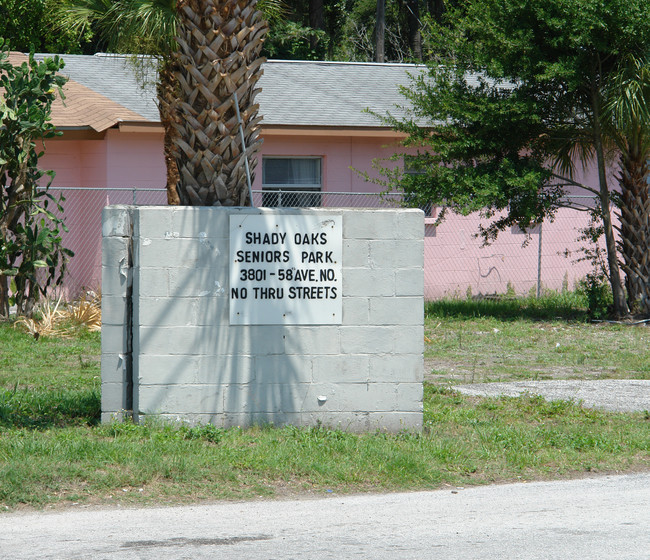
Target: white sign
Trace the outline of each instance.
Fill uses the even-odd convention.
[[[261,215],[230,215],[230,324],[315,324],[342,324],[342,286],[341,273],[342,251],[342,217],[338,215],[288,215],[265,214]]]

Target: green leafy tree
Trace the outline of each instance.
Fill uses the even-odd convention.
[[[60,0],[1,0],[0,5],[0,37],[4,37],[11,49],[23,52],[29,52],[33,49],[38,52],[63,53],[71,53],[94,52],[96,46],[92,41],[92,31],[88,28],[82,35],[62,26],[58,31],[53,30],[57,17],[57,7]]]
[[[335,58],[339,52],[339,45],[343,37],[343,24],[346,12],[346,4],[351,3],[344,0],[298,0],[284,5],[280,17],[269,17],[260,1],[260,8],[269,19],[270,29],[261,54],[270,58],[294,60],[322,60]]]
[[[622,284],[612,214],[612,199],[621,205],[621,216],[636,212],[648,223],[646,158],[636,148],[647,142],[634,139],[634,131],[645,136],[647,122],[641,111],[633,119],[623,119],[615,108],[625,107],[626,92],[637,91],[637,109],[647,101],[647,90],[639,86],[639,78],[632,76],[627,90],[621,84],[628,57],[646,62],[647,38],[650,34],[650,4],[642,0],[467,0],[448,10],[442,24],[434,27],[432,41],[439,55],[426,74],[417,78],[404,93],[413,105],[413,118],[403,120],[387,116],[386,121],[409,136],[404,144],[415,150],[402,155],[409,165],[422,173],[402,175],[398,170],[389,175],[389,182],[400,187],[414,204],[440,203],[461,214],[479,211],[489,222],[480,232],[488,242],[505,228],[516,223],[525,229],[554,213],[562,205],[590,211],[565,195],[568,185],[596,197],[598,215],[606,240],[608,276],[613,292],[615,316],[623,316],[629,310]],[[617,147],[621,156],[623,177],[631,177],[646,198],[619,196],[606,172]],[[594,164],[599,172],[597,187],[577,182],[576,170],[582,165]],[[639,245],[627,235],[634,226],[623,224],[621,244]],[[647,233],[643,247],[636,247],[647,255]],[[623,268],[629,275],[633,266]]]
[[[47,192],[49,185],[41,186],[43,178],[55,174],[38,169],[38,160],[43,152],[39,151],[41,142],[55,134],[50,118],[52,103],[66,80],[56,72],[64,66],[59,57],[47,58],[42,62],[36,62],[32,56],[19,66],[13,66],[8,60],[8,54],[4,47],[4,42],[0,40],[0,148],[0,315],[8,316],[12,303],[20,315],[30,315],[36,303],[49,287],[62,281],[67,257],[73,254],[61,246],[61,234],[65,229],[63,222],[47,207],[51,205],[61,214],[61,198],[57,201]]]

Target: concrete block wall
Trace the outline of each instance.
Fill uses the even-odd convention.
[[[129,403],[138,421],[150,416],[193,423],[210,422],[220,426],[247,426],[255,423],[323,425],[354,431],[420,429],[422,424],[423,333],[423,213],[418,210],[338,209],[285,209],[115,206],[104,209],[102,371],[102,417],[105,422],[121,414]],[[229,325],[229,224],[230,214],[337,215],[342,216],[342,323],[334,325]],[[126,366],[132,367],[132,388]],[[131,268],[128,253],[131,246],[133,253]]]
[[[112,206],[103,213],[102,228],[103,232],[102,245],[102,282],[101,395],[102,419],[122,419],[126,411],[132,409],[133,380],[132,375],[132,312],[132,255],[133,221],[132,208],[127,206]]]

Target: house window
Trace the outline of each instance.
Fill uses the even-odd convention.
[[[321,191],[322,187],[322,161],[320,157],[263,157],[262,168],[263,197],[262,205],[266,207],[319,207],[322,203]]]

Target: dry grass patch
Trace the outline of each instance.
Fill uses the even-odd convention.
[[[14,323],[15,328],[22,330],[37,339],[42,336],[60,338],[68,338],[75,335],[79,330],[84,329],[89,332],[101,332],[101,296],[91,292],[86,292],[81,300],[70,303],[62,303],[61,297],[55,302],[47,300],[38,305],[32,317],[19,317]]]

